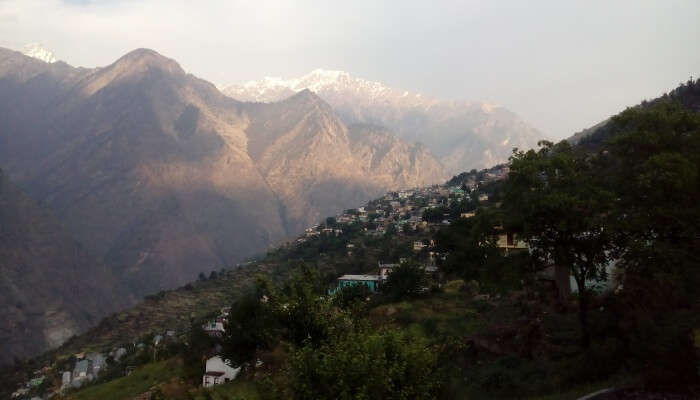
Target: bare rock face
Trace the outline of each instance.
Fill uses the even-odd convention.
[[[512,112],[502,107],[482,102],[454,101],[445,101],[409,91],[391,88],[380,83],[357,78],[343,71],[331,71],[319,69],[296,79],[266,78],[241,85],[233,85],[224,89],[225,94],[242,101],[271,102],[279,101],[305,89],[310,89],[331,105],[337,114],[348,125],[359,123],[385,127],[399,137],[408,141],[424,143],[449,171],[453,174],[474,168],[486,168],[505,161],[511,154],[512,148],[530,149],[544,136]]]
[[[388,190],[406,187],[414,187],[443,181],[446,177],[445,170],[423,146],[410,144],[392,136],[385,130],[380,128],[355,126],[347,127],[336,117],[330,106],[309,90],[305,90],[283,101],[269,104],[249,104],[246,108],[251,123],[246,132],[249,138],[249,152],[268,183],[279,197],[285,207],[285,217],[289,224],[290,230],[296,232],[305,227],[345,208],[351,207]]]
[[[443,167],[426,148],[393,137],[388,131],[371,127],[346,126],[329,105],[309,90],[274,104],[242,103],[220,93],[213,85],[186,73],[176,62],[148,49],[137,49],[105,67],[92,69],[74,68],[62,62],[48,63],[0,48],[0,166],[40,206],[47,210],[104,270],[107,278],[97,281],[96,290],[107,296],[104,306],[85,311],[87,318],[77,319],[68,307],[47,308],[42,321],[57,321],[53,329],[40,329],[43,345],[54,345],[114,308],[154,292],[182,285],[197,278],[197,274],[230,266],[297,233],[325,217],[355,206],[389,189],[436,183],[448,178]],[[57,303],[67,294],[68,283],[55,279]],[[35,265],[37,271],[60,268],[48,259]],[[78,274],[73,282],[80,287],[90,287]],[[118,296],[108,290],[114,285],[125,288]],[[21,341],[18,325],[7,331]],[[0,305],[12,304],[18,293],[5,298]]]

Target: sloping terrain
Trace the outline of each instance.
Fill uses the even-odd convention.
[[[2,322],[0,326],[0,364],[11,362],[14,357],[21,358],[35,355],[49,347],[60,345],[67,339],[99,321],[105,314],[127,305],[122,296],[123,291],[104,264],[94,258],[68,234],[60,224],[11,182],[0,169],[0,308],[2,312]]]
[[[75,68],[63,62],[48,63],[0,48],[0,167],[38,204],[47,210],[114,278],[111,283],[126,288],[123,298],[112,301],[134,302],[145,295],[185,284],[201,273],[230,266],[281,242],[326,216],[361,203],[388,190],[435,183],[447,178],[442,165],[427,151],[383,133],[386,139],[378,142],[372,132],[364,130],[348,136],[348,128],[325,102],[309,91],[275,104],[241,103],[220,93],[213,85],[185,72],[177,62],[145,48],[132,51],[108,66],[93,69]]]

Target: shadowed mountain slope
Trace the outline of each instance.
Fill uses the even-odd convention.
[[[49,347],[55,346],[99,321],[101,317],[126,305],[121,288],[104,264],[98,261],[79,245],[49,213],[38,206],[0,171],[0,307],[3,311],[0,327],[0,364],[12,361],[13,357],[21,358],[37,354]]]

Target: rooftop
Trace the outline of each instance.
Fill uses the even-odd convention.
[[[377,275],[344,275],[337,279],[339,280],[343,280],[364,281],[372,281],[379,280],[379,276]]]

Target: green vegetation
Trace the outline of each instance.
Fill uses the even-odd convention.
[[[407,262],[401,264],[392,271],[386,282],[382,287],[382,292],[392,300],[396,300],[409,299],[418,296],[421,292],[426,280],[424,271],[416,264]]]
[[[88,399],[116,400],[126,399],[145,392],[158,385],[166,382],[172,379],[177,379],[183,375],[183,366],[181,362],[176,359],[167,360],[148,364],[134,371],[129,375],[98,385],[91,386],[77,392],[71,398],[77,400]]]
[[[296,351],[291,357],[290,364],[289,386],[290,398],[301,399],[370,399],[374,398],[391,399],[430,399],[435,397],[440,381],[436,375],[437,367],[437,355],[419,339],[395,330],[375,332],[361,332],[352,333],[317,349],[310,346],[305,346]]]

